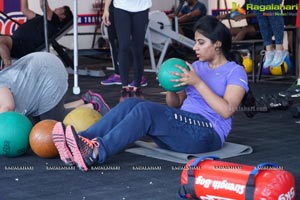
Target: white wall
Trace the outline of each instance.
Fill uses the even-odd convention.
[[[151,10],[170,10],[174,4],[175,4],[176,0],[152,0],[152,6]]]

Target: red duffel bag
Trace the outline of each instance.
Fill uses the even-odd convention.
[[[194,159],[188,162],[184,168],[181,175],[181,186],[179,190],[179,196],[182,198],[190,198],[206,200],[294,200],[296,194],[295,181],[292,174],[282,169],[282,167],[272,163],[263,163],[256,166],[250,166],[227,162],[217,161],[217,157],[199,157],[201,158]]]

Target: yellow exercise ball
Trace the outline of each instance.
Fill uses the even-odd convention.
[[[281,66],[272,67],[271,65],[270,69],[270,73],[273,75],[283,75]],[[284,62],[284,69],[285,73],[287,73],[288,67],[286,62]]]
[[[90,108],[86,107],[81,107],[73,110],[65,116],[63,122],[65,126],[70,125],[72,125],[75,129],[78,133],[87,129],[99,120],[101,119],[102,115],[98,112]]]
[[[245,56],[243,58],[243,65],[246,72],[247,73],[251,73],[252,71],[252,64],[253,64],[251,59],[249,57]]]

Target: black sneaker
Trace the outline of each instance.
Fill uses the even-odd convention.
[[[294,84],[285,91],[279,92],[278,95],[282,97],[293,98],[295,98],[300,97],[300,85]]]
[[[67,126],[66,129],[66,136],[67,144],[72,153],[74,160],[74,161],[79,169],[83,171],[87,171],[89,167],[93,165],[97,162],[97,158],[93,158],[93,153],[94,147],[99,147],[99,143],[96,138],[92,140],[90,140],[81,136],[76,133],[75,129],[71,126]]]

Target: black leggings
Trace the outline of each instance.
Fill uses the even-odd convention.
[[[109,19],[111,23],[111,25],[107,27],[108,34],[108,38],[111,46],[112,51],[112,55],[114,63],[115,70],[115,74],[119,74],[118,51],[118,45],[117,36],[114,19],[114,9],[113,4],[111,4],[109,10]]]
[[[144,69],[144,58],[143,53],[145,36],[148,23],[149,19],[148,18],[148,13],[149,9],[143,11],[137,12],[129,12],[121,9],[115,8],[114,11],[114,16],[115,26],[117,34],[119,45],[118,57],[120,74],[121,76],[122,85],[127,86],[129,82],[129,77],[130,53],[130,48],[132,51],[134,72],[134,81],[136,87],[140,87],[140,84]]]

